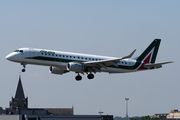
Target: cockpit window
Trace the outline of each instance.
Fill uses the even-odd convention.
[[[20,50],[18,51],[23,53],[23,50]]]
[[[14,52],[19,52],[19,50],[15,50]]]
[[[13,52],[22,52],[23,54],[23,50],[16,50]]]

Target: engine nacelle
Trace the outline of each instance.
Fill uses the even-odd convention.
[[[82,64],[73,62],[71,62],[67,64],[67,69],[68,71],[81,72],[84,70],[84,66]]]
[[[50,72],[51,73],[53,74],[57,74],[61,75],[69,71],[65,70],[64,70],[60,68],[50,66],[52,67],[49,68]]]

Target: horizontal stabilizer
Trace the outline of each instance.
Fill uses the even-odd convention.
[[[155,67],[160,67],[165,64],[174,63],[172,61],[168,62],[156,63],[149,64],[148,62],[148,64],[144,64],[144,67],[150,68]]]

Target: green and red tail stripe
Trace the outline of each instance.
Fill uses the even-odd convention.
[[[144,67],[144,64],[151,63],[155,63],[155,62],[159,48],[161,40],[162,39],[155,39],[146,49],[136,60],[137,61],[135,65],[132,67],[135,69],[141,70],[148,69]]]

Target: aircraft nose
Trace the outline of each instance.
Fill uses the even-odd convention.
[[[13,55],[10,54],[5,57],[6,59],[11,61],[12,59],[13,61]]]

